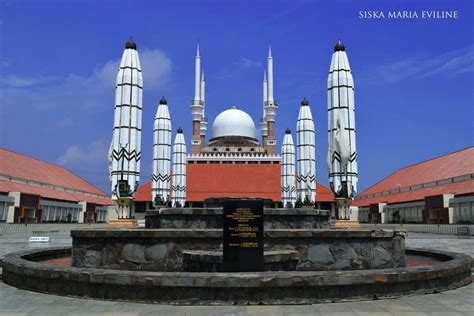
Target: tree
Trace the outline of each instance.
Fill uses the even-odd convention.
[[[401,223],[402,221],[402,219],[399,211],[398,210],[392,213],[392,222],[395,223]]]

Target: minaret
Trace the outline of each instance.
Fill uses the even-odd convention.
[[[297,185],[298,197],[303,203],[306,201],[312,203],[316,202],[316,175],[315,152],[315,129],[310,107],[309,106],[309,102],[304,98],[301,104],[297,122],[297,156],[298,170]]]
[[[268,102],[268,84],[266,74],[266,70],[264,70],[263,88],[263,117],[266,117],[266,113],[265,108],[266,102]]]
[[[130,211],[130,206],[140,181],[141,137],[142,99],[143,82],[136,42],[135,44],[131,37],[125,46],[116,80],[114,121],[113,136],[110,154],[111,166],[110,171],[110,175],[112,194],[112,199],[116,201],[119,207],[119,218],[128,218],[131,216]]]
[[[198,41],[195,59],[195,92],[194,101],[198,101],[199,102],[201,100],[200,95],[201,90],[200,89],[200,78],[201,72],[200,74],[201,68],[201,63],[200,50],[199,43]]]
[[[274,100],[273,91],[273,60],[271,48],[270,44],[267,60],[268,74],[268,92],[267,101],[265,105],[265,118],[267,122],[267,137],[266,142],[264,145],[267,150],[267,154],[273,155],[276,153],[275,146],[276,148],[275,131],[275,127],[276,111],[278,106]]]
[[[354,84],[344,44],[339,40],[335,46],[329,71],[328,82],[328,155],[327,163],[328,165],[330,187],[334,193],[339,209],[339,219],[349,219],[349,208],[354,195],[357,190],[358,175],[356,141],[355,116],[354,93]]]
[[[296,200],[296,194],[295,167],[295,150],[293,140],[290,129],[287,129],[284,137],[283,144],[281,150],[282,157],[281,170],[281,187],[282,201],[283,207],[294,207]]]
[[[160,100],[155,117],[153,134],[154,138],[153,147],[153,159],[152,182],[152,200],[156,206],[167,204],[170,193],[170,184],[171,174],[170,170],[171,148],[171,122],[166,99],[164,97]]]
[[[185,140],[182,129],[178,128],[173,147],[173,162],[172,185],[172,207],[184,207],[186,199],[186,147]]]
[[[199,43],[198,42],[197,49],[195,59],[195,94],[193,102],[191,106],[192,117],[193,121],[192,141],[192,153],[196,154],[201,152],[202,145],[201,138],[201,123],[203,119],[204,114],[203,113],[204,109],[203,102],[200,97],[201,89],[201,80],[200,76],[201,62]]]
[[[262,146],[266,147],[266,142],[268,134],[268,124],[266,120],[266,110],[265,110],[268,99],[268,88],[266,74],[266,70],[264,69],[263,90],[263,112],[262,117],[259,124],[260,126],[260,131],[262,138]]]
[[[203,106],[202,111],[202,119],[200,125],[200,131],[201,147],[205,147],[205,142],[208,124],[207,119],[205,115],[205,85],[204,66],[202,66],[202,72],[200,82],[200,96],[202,103]]]

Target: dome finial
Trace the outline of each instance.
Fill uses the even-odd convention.
[[[291,134],[291,131],[288,127],[285,132],[285,134]]]
[[[163,104],[166,105],[167,103],[167,101],[165,97],[163,95],[159,102],[159,104]]]
[[[309,104],[308,100],[304,97],[304,98],[301,103],[302,106],[308,106]]]
[[[180,126],[177,131],[178,134],[182,134],[183,132],[182,128]]]
[[[345,47],[341,40],[339,39],[335,46],[334,50],[335,52],[338,51],[345,51]]]
[[[134,42],[132,37],[131,36],[125,45],[125,48],[128,49],[132,49],[136,50],[137,48],[137,46],[135,42]]]

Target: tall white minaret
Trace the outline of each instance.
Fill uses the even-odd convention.
[[[268,134],[268,124],[266,120],[266,106],[268,99],[268,87],[267,82],[266,71],[264,68],[263,89],[263,104],[262,108],[263,110],[262,117],[259,124],[260,126],[260,131],[262,138],[262,145],[266,147],[266,141]]]
[[[204,66],[202,66],[202,70],[200,80],[200,99],[205,105],[205,79],[204,70]],[[203,116],[205,116],[205,111],[203,107]]]
[[[204,119],[204,103],[201,97],[201,59],[200,52],[199,43],[198,41],[195,59],[195,94],[194,99],[191,105],[192,118],[193,122],[193,127],[191,143],[192,147],[192,153],[196,154],[200,153],[203,145],[201,134],[201,124]]]
[[[273,91],[273,60],[271,46],[270,44],[267,60],[268,81],[267,83],[268,87],[268,91],[267,100],[264,107],[265,115],[265,119],[267,123],[267,131],[266,141],[264,145],[266,149],[268,154],[272,155],[276,154],[275,124],[276,116],[277,105],[274,99]]]
[[[195,59],[195,94],[194,101],[201,101],[200,92],[201,94],[201,87],[200,82],[201,84],[201,77],[200,79],[201,73],[201,59],[200,52],[199,43],[198,41]]]
[[[153,146],[152,183],[152,200],[156,206],[167,204],[170,193],[170,184],[171,174],[170,170],[171,152],[171,134],[172,126],[166,99],[164,97],[160,100],[155,117],[153,134],[154,138]]]
[[[339,40],[335,46],[329,71],[328,82],[328,154],[327,160],[330,186],[336,198],[336,201],[339,207],[339,219],[349,219],[349,208],[354,195],[357,190],[358,176],[355,119],[354,90],[354,84],[344,44]]]
[[[266,117],[266,113],[265,108],[266,102],[268,102],[268,84],[266,75],[266,71],[264,68],[263,90],[263,117]]]
[[[308,200],[313,204],[316,200],[316,175],[315,152],[315,129],[310,107],[308,102],[305,97],[301,103],[301,105],[297,122],[297,157],[298,171],[297,184],[298,198],[303,202]]]
[[[173,163],[172,186],[172,207],[184,207],[186,199],[186,147],[185,140],[182,129],[178,128],[173,147]]]
[[[143,82],[141,68],[136,44],[131,37],[125,46],[116,80],[115,103],[113,136],[110,153],[111,155],[110,159],[111,163],[110,175],[112,195],[112,199],[116,201],[119,207],[118,214],[119,218],[129,218],[130,214],[130,206],[139,185],[140,177],[141,143],[142,107],[142,98]]]
[[[204,72],[204,66],[202,66],[202,72],[200,82],[200,96],[202,103],[203,106],[202,111],[202,119],[200,125],[201,146],[203,148],[205,144],[205,140],[207,132],[207,128],[208,124],[207,119],[205,115],[205,84],[206,84]]]
[[[293,140],[290,129],[287,129],[283,140],[283,144],[281,150],[282,157],[281,170],[281,187],[282,201],[283,207],[294,207],[296,200],[296,192],[295,169],[295,150]]]
[[[271,48],[271,46],[270,44],[269,48],[267,60],[268,72],[268,102],[270,103],[274,103],[273,88],[273,60]]]

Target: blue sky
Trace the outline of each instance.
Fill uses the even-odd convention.
[[[398,168],[473,145],[474,99],[473,93],[474,61],[473,1],[463,1],[321,1],[275,0],[203,1],[84,1],[75,0],[9,1],[1,0],[0,5],[0,146],[64,166],[108,192],[107,161],[106,156],[112,133],[115,76],[124,45],[130,35],[137,41],[145,81],[142,144],[142,182],[147,181],[151,172],[152,125],[158,101],[163,94],[168,99],[174,131],[181,125],[189,142],[191,128],[190,101],[193,97],[194,58],[196,42],[199,36],[206,75],[206,113],[210,120],[234,103],[249,113],[256,123],[261,116],[263,68],[270,40],[274,56],[275,97],[279,104],[276,133],[280,145],[286,128],[295,129],[300,101],[304,96],[309,100],[316,126],[318,181],[327,185],[326,153],[327,149],[327,111],[326,80],[334,45],[339,37],[345,43],[356,86],[356,120],[360,179],[359,188],[364,189]],[[360,10],[388,11],[393,10],[458,10],[458,19],[359,19]]]

